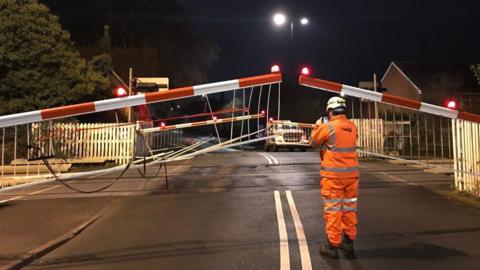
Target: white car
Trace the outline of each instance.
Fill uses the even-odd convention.
[[[285,148],[294,151],[295,149],[299,149],[304,152],[309,146],[308,139],[304,130],[301,129],[298,123],[291,122],[290,120],[278,120],[276,121],[270,121],[267,125],[267,136],[275,135],[275,137],[266,140],[265,145],[265,151],[277,151],[281,148]]]

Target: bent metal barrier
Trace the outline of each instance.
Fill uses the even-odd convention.
[[[90,102],[28,112],[9,115],[4,116],[0,116],[0,128],[31,123],[80,115],[124,108],[141,105],[178,99],[204,95],[215,93],[256,86],[281,82],[281,74],[276,73],[264,75],[244,78],[214,83],[195,86],[178,88],[165,91],[135,95],[126,97],[109,99],[95,102]]]
[[[328,91],[342,95],[355,97],[377,102],[384,103],[409,109],[434,115],[446,117],[453,119],[459,119],[473,122],[480,123],[480,115],[470,113],[451,109],[415,100],[397,96],[372,91],[324,80],[308,77],[302,75],[299,79],[299,84],[301,85]]]
[[[305,86],[330,92],[349,97],[352,101],[351,105],[352,118],[368,119],[373,120],[372,116],[383,118],[382,129],[385,133],[382,146],[387,152],[378,151],[378,148],[366,148],[359,150],[360,153],[383,157],[424,164],[433,168],[438,172],[449,172],[455,174],[455,185],[458,191],[464,191],[480,198],[480,135],[479,131],[480,123],[480,115],[451,109],[410,99],[350,86],[333,82],[300,75],[299,84]],[[371,103],[379,103],[378,110],[375,114],[370,113]],[[367,115],[363,112],[366,106],[369,111]],[[356,100],[359,106],[354,106]]]
[[[26,168],[26,176],[33,171],[28,166],[36,165],[38,174],[48,172],[63,179],[76,179],[97,173],[102,170],[82,173],[65,173],[69,169],[63,163],[76,160],[68,155],[79,151],[88,156],[82,158],[91,159],[98,142],[92,143],[92,134],[104,130],[104,127],[80,126],[80,133],[77,123],[69,123],[73,116],[108,111],[148,104],[196,97],[200,97],[205,100],[196,99],[195,102],[205,102],[208,106],[209,112],[193,115],[204,121],[184,122],[195,117],[187,116],[182,119],[163,119],[161,128],[151,126],[144,129],[141,124],[130,124],[126,123],[108,124],[108,128],[127,128],[134,131],[133,137],[136,142],[126,145],[126,150],[122,152],[122,158],[127,152],[131,154],[129,163],[110,168],[102,171],[120,171],[130,166],[138,168],[138,164],[148,162],[152,165],[190,158],[202,153],[264,140],[263,131],[264,122],[259,119],[268,117],[270,109],[275,108],[279,111],[279,104],[270,106],[272,93],[278,93],[278,102],[280,102],[280,92],[282,77],[280,73],[262,75],[194,86],[177,88],[170,90],[71,105],[9,115],[0,116],[1,146],[1,185],[4,186],[4,179],[15,181],[24,179],[25,175],[20,169]],[[226,106],[217,111],[211,110],[215,105],[210,104],[209,96],[230,91],[231,105],[217,103],[216,106]],[[161,149],[166,144],[146,145],[160,138],[164,142],[175,137],[174,141],[187,144],[177,144],[175,148]],[[144,155],[140,158],[135,148],[143,145],[149,148],[149,156]],[[184,128],[189,128],[189,139],[177,136]],[[119,139],[108,136],[103,139],[114,142]],[[53,164],[41,164],[47,157]],[[216,133],[217,137],[205,136],[205,132],[212,134]],[[216,116],[229,113],[229,118]],[[71,132],[64,125],[73,125]],[[215,130],[209,130],[209,126],[214,126]],[[232,109],[224,109],[230,105]],[[224,126],[216,128],[220,124]]]

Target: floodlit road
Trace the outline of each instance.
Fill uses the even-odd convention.
[[[240,152],[223,154],[212,154],[168,166],[168,191],[165,185],[164,171],[158,172],[157,168],[148,168],[149,179],[142,178],[136,170],[130,170],[117,182],[114,175],[106,175],[88,179],[68,181],[73,187],[86,191],[93,190],[115,181],[113,186],[99,193],[77,193],[56,182],[0,193],[0,200],[10,200],[0,206],[0,268],[17,265],[38,252],[38,256],[24,264],[25,269],[454,269],[476,269],[480,263],[480,212],[440,196],[428,189],[446,189],[454,182],[450,176],[424,173],[420,170],[383,161],[362,161],[359,208],[359,237],[356,243],[356,258],[325,259],[317,253],[318,245],[324,238],[322,219],[322,203],[319,193],[318,153],[283,152],[275,153]]]

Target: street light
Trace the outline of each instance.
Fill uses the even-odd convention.
[[[310,22],[309,21],[308,19],[304,17],[305,18],[301,18],[300,21],[300,22],[302,25],[306,25]]]
[[[286,21],[286,16],[284,14],[278,13],[273,16],[273,20],[276,25],[283,25]]]
[[[273,17],[273,21],[275,25],[280,26],[281,26],[287,22],[287,19],[289,20],[290,26],[290,38],[291,40],[293,36],[294,24],[297,19],[299,23],[304,26],[308,24],[309,24],[309,19],[305,17],[301,17],[293,19],[291,19],[287,18],[287,16],[282,13],[276,13]]]
[[[309,19],[305,17],[291,18],[288,17],[282,13],[277,13],[273,16],[273,20],[274,24],[280,27],[288,21],[290,24],[290,57],[292,62],[291,64],[293,69],[293,42],[294,26],[296,23],[300,23],[300,25],[305,26],[309,24]]]
[[[290,58],[289,65],[293,74],[295,74],[294,68],[293,53],[293,41],[294,25],[299,22],[302,26],[306,26],[309,22],[308,18],[304,17],[290,18],[286,15],[282,13],[276,13],[273,17],[273,23],[279,27],[283,25],[288,22],[290,23]],[[277,116],[279,120],[280,118],[280,92],[279,90],[278,99],[278,114]],[[274,69],[272,67],[272,73],[274,73]],[[307,70],[308,74],[311,71]]]

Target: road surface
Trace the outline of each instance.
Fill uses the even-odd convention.
[[[131,169],[117,182],[113,174],[67,182],[74,187],[86,191],[95,189],[116,181],[110,188],[98,193],[81,193],[70,190],[58,181],[0,193],[0,200],[11,200],[0,205],[0,268],[21,266],[25,269],[370,269],[476,269],[480,263],[480,212],[434,193],[431,189],[440,190],[449,188],[453,183],[452,177],[438,174],[426,174],[422,170],[380,161],[361,161],[361,177],[359,207],[359,236],[355,244],[357,256],[348,258],[342,254],[339,260],[325,259],[318,254],[318,245],[325,239],[322,218],[322,201],[319,195],[318,153],[282,152],[278,153],[239,152],[233,153],[211,154],[167,166],[169,185],[167,191],[163,171],[156,176],[157,168],[148,168],[149,179],[142,178],[136,170]]]

